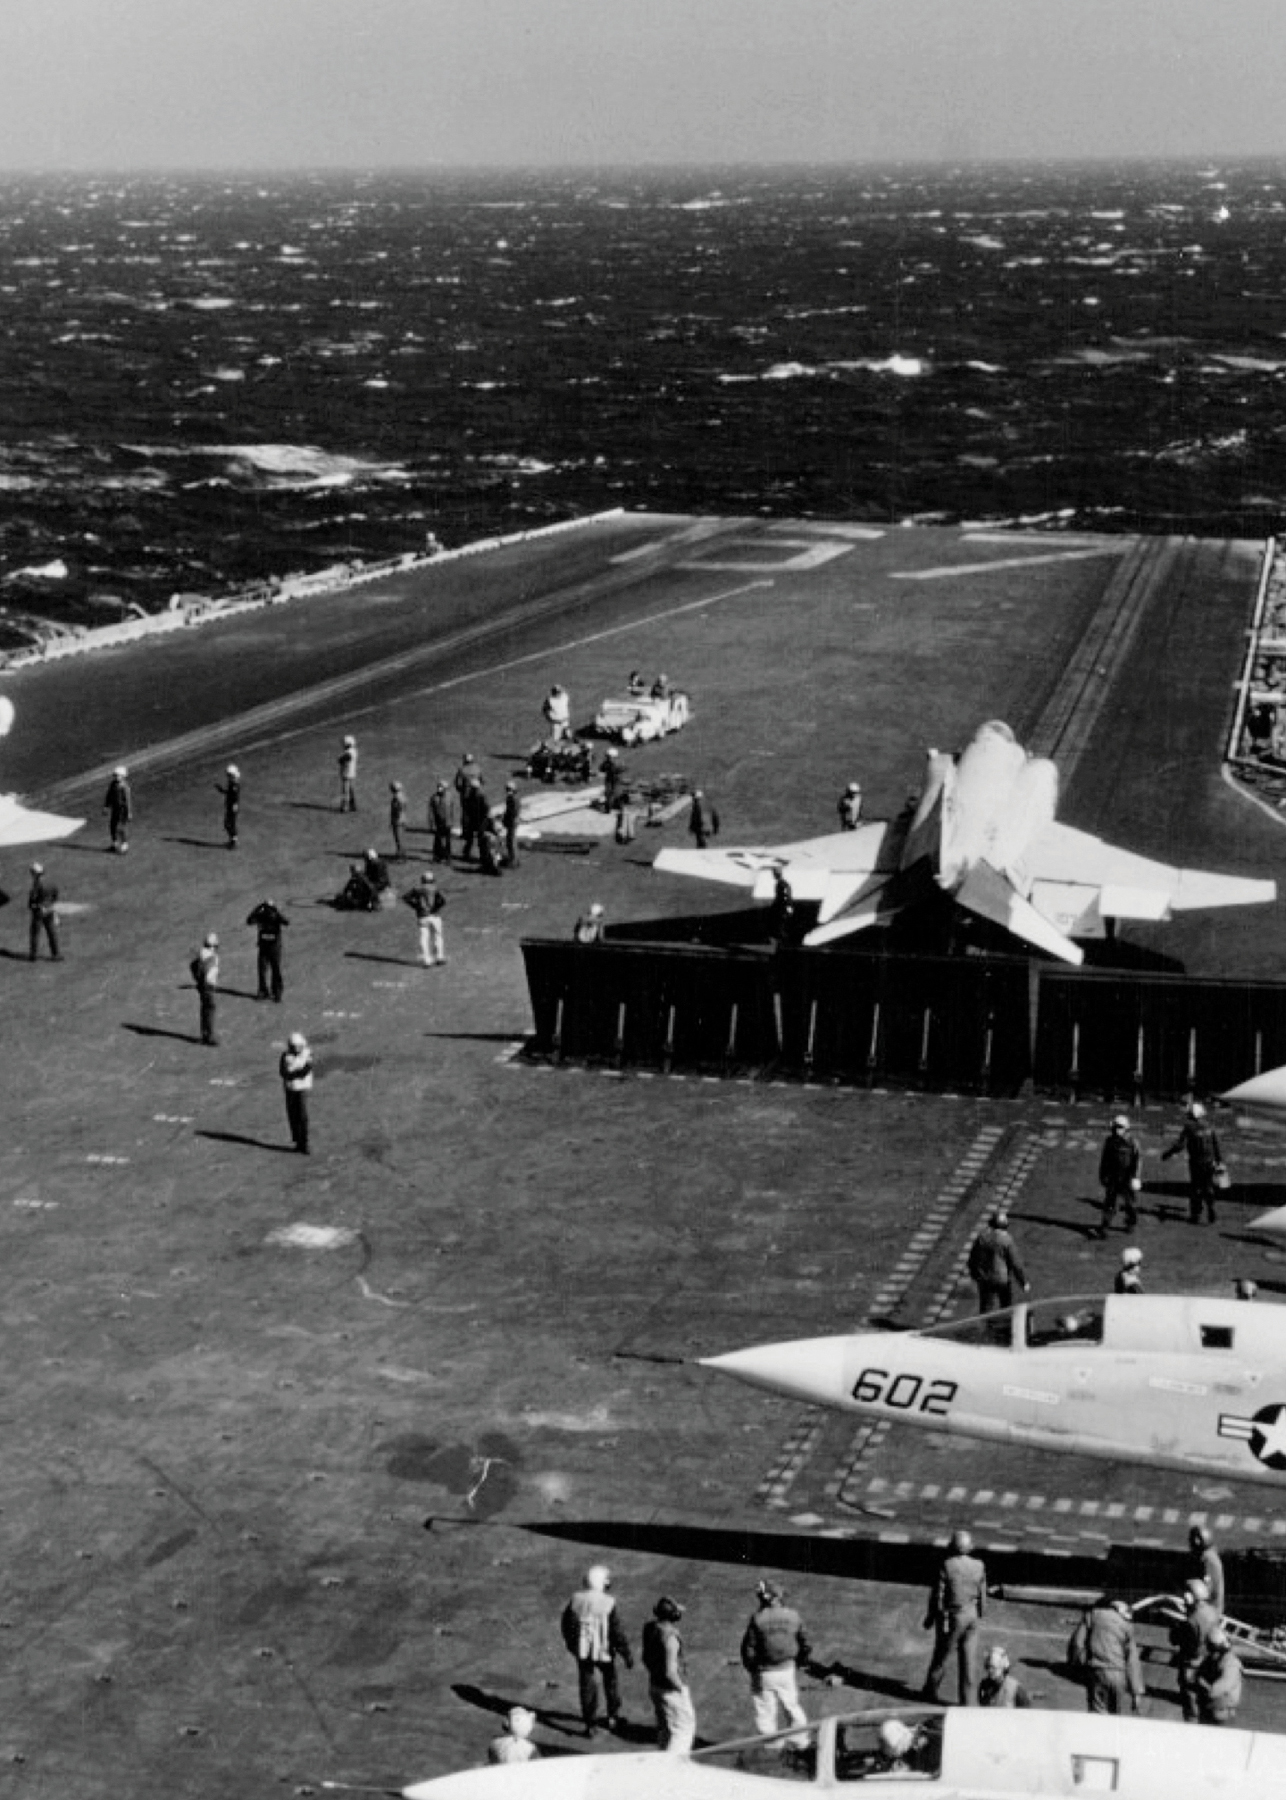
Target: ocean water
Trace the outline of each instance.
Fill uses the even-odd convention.
[[[0,648],[20,630],[24,610],[93,623],[186,592],[423,547],[428,532],[447,545],[615,506],[898,521],[980,519],[1067,527],[1264,535],[1286,512],[1286,164],[1018,167],[11,179],[0,181]]]

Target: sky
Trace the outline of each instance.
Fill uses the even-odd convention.
[[[1286,0],[736,0],[0,0],[0,169],[15,170],[842,162],[932,159],[1286,155]]]

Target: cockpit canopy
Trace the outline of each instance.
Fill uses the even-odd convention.
[[[1028,1348],[1074,1344],[1100,1345],[1104,1336],[1105,1299],[1083,1298],[1043,1300],[932,1327],[916,1335],[968,1345],[1013,1348],[1016,1344]]]

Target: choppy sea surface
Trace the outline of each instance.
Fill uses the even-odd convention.
[[[447,545],[616,506],[898,521],[980,519],[1064,527],[1265,535],[1286,513],[1286,164],[1016,167],[354,175],[4,178],[0,192],[0,647],[25,609],[91,623],[186,592],[424,547],[428,532]]]

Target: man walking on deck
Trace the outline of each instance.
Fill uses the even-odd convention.
[[[30,867],[31,881],[28,898],[30,927],[29,944],[30,960],[37,960],[40,936],[43,932],[47,942],[51,960],[62,960],[58,931],[58,888],[46,875],[42,864],[35,862]]]

